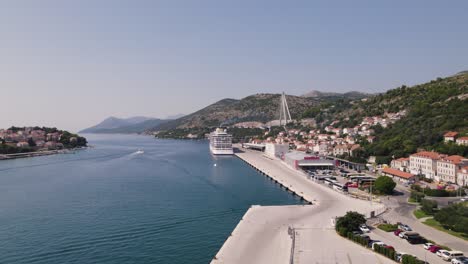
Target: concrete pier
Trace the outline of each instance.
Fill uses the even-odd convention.
[[[266,157],[260,152],[247,152],[235,154],[260,172],[286,188],[296,195],[313,204],[311,205],[273,206],[254,206],[247,211],[243,218],[212,261],[213,264],[222,263],[318,263],[339,263],[393,263],[387,259],[353,243],[337,235],[333,229],[331,218],[343,215],[348,211],[357,211],[369,216],[371,211],[376,211],[376,215],[385,209],[381,205],[351,198],[311,181],[302,173],[284,165],[281,161]]]

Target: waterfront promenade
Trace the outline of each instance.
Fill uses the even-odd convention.
[[[383,205],[351,198],[310,180],[302,173],[287,166],[279,160],[273,160],[265,156],[260,152],[247,151],[242,153],[236,153],[237,156],[275,181],[313,204],[311,205],[285,206],[254,206],[250,208],[212,261],[213,264],[222,263],[357,263],[393,263],[387,259],[353,243],[337,235],[333,229],[331,218],[342,216],[348,211],[357,211],[368,216],[371,211],[383,212]]]

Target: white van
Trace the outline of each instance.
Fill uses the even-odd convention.
[[[457,251],[449,251],[448,254],[446,254],[442,255],[442,258],[447,261],[449,261],[454,258],[463,256],[463,252]]]

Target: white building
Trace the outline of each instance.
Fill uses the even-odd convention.
[[[468,186],[468,166],[464,166],[466,167],[462,167],[462,169],[458,171],[457,176],[457,181],[456,183],[460,186]]]
[[[391,161],[391,168],[397,169],[401,171],[407,171],[407,169],[409,166],[410,159],[408,158],[398,158],[400,159],[395,159]]]
[[[289,150],[289,144],[282,144],[270,143],[266,143],[265,146],[265,154],[270,157],[275,158],[280,158],[284,156]]]
[[[444,134],[444,142],[455,142],[455,140],[458,135],[458,133],[456,132],[450,131]]]
[[[421,174],[430,179],[435,179],[437,171],[437,161],[444,156],[436,152],[422,151],[417,153],[410,155],[409,169],[411,174],[417,175]]]
[[[333,148],[333,155],[336,156],[341,156],[345,154],[348,154],[349,156],[349,146],[346,144],[340,144],[342,145],[338,145]]]
[[[456,155],[452,155],[452,156],[445,157],[440,159],[441,160],[437,160],[437,171],[436,180],[441,181],[455,183],[457,182],[457,173],[461,170],[463,165],[468,165],[468,159],[464,159],[464,157]]]
[[[468,146],[468,137],[461,137],[456,139],[456,143],[457,145],[461,145]]]

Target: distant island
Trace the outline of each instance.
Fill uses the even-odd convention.
[[[66,131],[55,128],[43,127],[16,127],[14,126],[7,129],[0,129],[0,154],[7,155],[26,153],[41,152],[53,151],[85,147],[87,146],[87,142],[86,138],[80,136]],[[9,156],[2,156],[3,159]]]

